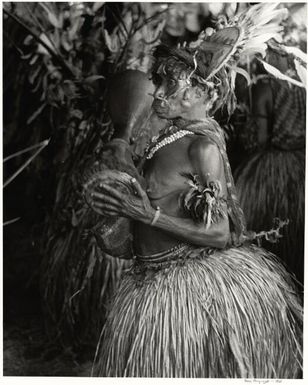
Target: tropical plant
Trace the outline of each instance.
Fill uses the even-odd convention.
[[[100,149],[111,137],[113,129],[106,107],[106,93],[108,78],[114,73],[127,68],[140,68],[146,71],[150,64],[148,53],[157,41],[164,24],[163,15],[166,11],[166,7],[151,14],[143,12],[141,5],[135,4],[81,3],[6,3],[4,10],[6,23],[15,23],[22,36],[16,45],[26,74],[25,82],[33,94],[33,110],[27,118],[26,125],[34,130],[48,121],[50,139],[49,152],[53,157],[49,175],[55,185],[55,189],[43,231],[42,251],[43,259],[41,274],[43,302],[49,332],[51,336],[75,345],[88,340],[95,341],[104,317],[105,295],[109,287],[118,281],[121,268],[116,260],[109,258],[99,250],[94,237],[82,238],[88,213],[80,193],[80,175],[92,164],[100,158]]]

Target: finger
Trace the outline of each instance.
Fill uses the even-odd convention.
[[[96,192],[92,192],[91,194],[92,204],[94,204],[97,202],[104,202],[109,203],[115,206],[120,207],[120,202],[112,197],[107,195]]]
[[[119,213],[111,211],[108,211],[105,215],[108,217],[118,217],[121,215]]]
[[[93,207],[107,209],[111,209],[115,211],[118,211],[119,213],[119,206],[116,206],[112,204],[104,202],[96,202],[91,206]]]
[[[96,208],[92,208],[94,212],[98,213],[100,215],[108,217],[115,216],[119,216],[119,213],[115,211],[111,210],[106,211],[102,209]]]
[[[110,186],[104,184],[100,184],[99,187],[110,195],[119,200],[123,200],[124,197],[123,194],[122,194],[114,188]]]
[[[131,181],[132,184],[135,189],[135,190],[141,198],[148,198],[146,193],[142,187],[141,186],[139,182],[134,178],[132,178]]]
[[[120,213],[119,209],[118,209],[113,206],[108,204],[98,203],[94,206],[92,206],[92,209],[100,213],[106,214],[110,215],[109,214],[119,215]]]

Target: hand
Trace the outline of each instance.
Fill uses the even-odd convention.
[[[105,216],[122,216],[141,221],[145,223],[150,223],[153,218],[155,210],[152,207],[149,199],[146,193],[136,179],[132,177],[131,182],[135,191],[135,195],[130,195],[122,193],[115,188],[105,184],[99,187],[103,192],[94,191],[91,195],[92,202],[91,203],[91,207],[98,213]]]
[[[232,245],[238,246],[244,244],[244,243],[253,241],[256,237],[256,233],[253,231],[248,231],[244,234],[241,234],[239,237],[236,233],[232,232],[230,233],[230,237],[229,244]]]

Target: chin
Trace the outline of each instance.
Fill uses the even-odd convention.
[[[167,120],[174,119],[176,116],[173,109],[170,105],[161,105],[163,104],[159,101],[154,100],[152,106],[152,108],[158,117],[162,119],[169,119]]]
[[[161,105],[156,105],[153,103],[152,107],[158,117],[161,118],[166,119],[170,119],[169,112],[169,108],[163,107],[159,106]]]
[[[157,116],[162,119],[171,119],[171,118],[168,113],[167,113],[163,111],[154,110]]]

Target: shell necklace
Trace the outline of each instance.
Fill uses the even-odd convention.
[[[163,147],[176,141],[177,140],[182,138],[187,135],[193,134],[193,132],[185,129],[178,130],[178,126],[173,125],[169,127],[160,135],[152,138],[152,139],[146,150],[146,159],[151,159],[157,151]],[[177,130],[179,131],[174,131]]]

